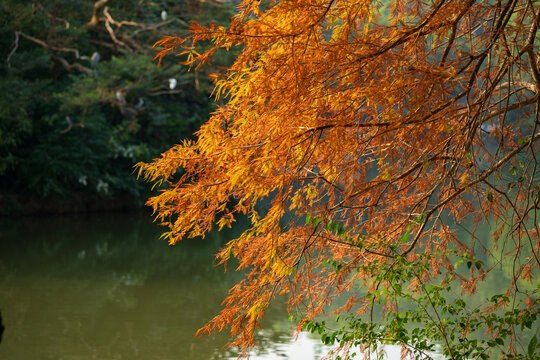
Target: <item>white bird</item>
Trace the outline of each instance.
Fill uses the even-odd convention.
[[[119,91],[117,91],[116,94],[116,99],[120,102],[124,104],[126,103],[126,100],[122,93]]]
[[[86,175],[82,175],[78,178],[78,182],[83,185],[86,186],[87,186],[87,182],[88,178]]]
[[[66,116],[65,119],[68,125],[64,130],[63,130],[59,132],[63,134],[66,133],[72,129],[74,125],[72,120],[70,116]]]
[[[164,9],[163,11],[162,9],[161,16],[162,21],[166,21],[167,19],[167,13]]]
[[[169,87],[171,90],[175,89],[175,88],[177,84],[177,80],[174,78],[170,78],[169,80],[168,78],[168,83]]]
[[[94,52],[91,57],[91,65],[93,69],[99,62],[101,57],[99,53],[98,52]]]
[[[138,102],[135,106],[135,109],[139,109],[144,105],[144,101],[141,97],[140,99],[139,97]]]

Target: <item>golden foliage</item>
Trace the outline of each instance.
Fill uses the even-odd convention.
[[[161,47],[157,59],[176,52],[186,56],[185,64],[202,66],[219,48],[241,47],[240,55],[223,76],[216,76],[215,98],[224,101],[197,134],[197,140],[176,145],[150,164],[139,164],[147,180],[168,185],[149,201],[159,221],[171,228],[165,236],[172,245],[184,237],[204,236],[214,224],[227,227],[240,215],[248,215],[252,226],[238,238],[230,241],[217,256],[222,264],[234,256],[247,277],[230,291],[223,311],[200,331],[209,332],[230,326],[236,344],[244,350],[253,344],[253,332],[273,296],[288,292],[290,309],[302,307],[303,320],[321,315],[337,296],[348,293],[352,296],[343,310],[363,312],[367,302],[355,298],[353,284],[364,284],[372,289],[381,286],[365,265],[391,262],[395,256],[417,258],[427,251],[442,254],[432,265],[434,277],[454,268],[444,252],[449,248],[473,255],[481,249],[489,254],[498,245],[500,234],[469,243],[458,240],[454,226],[472,215],[478,223],[490,218],[512,230],[515,260],[523,262],[519,276],[530,280],[538,268],[538,238],[521,231],[532,224],[538,233],[538,193],[537,162],[539,131],[538,109],[540,84],[537,35],[540,12],[530,1],[399,0],[379,1],[357,0],[303,0],[266,2],[243,0],[229,27],[192,23],[189,37],[168,36],[155,45]],[[324,224],[340,222],[353,239],[364,233],[364,247],[350,244]],[[461,279],[464,290],[473,291],[481,273],[473,268],[469,278]],[[325,260],[338,260],[343,266],[338,272],[321,266]],[[209,41],[214,45],[201,55],[194,50],[199,41]],[[308,215],[325,221],[306,225],[303,216]]]

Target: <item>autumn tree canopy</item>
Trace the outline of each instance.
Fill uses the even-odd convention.
[[[540,9],[536,0],[380,0],[321,0],[261,1],[243,0],[228,27],[192,23],[188,36],[168,36],[159,41],[159,61],[169,54],[184,56],[186,65],[199,67],[210,61],[217,48],[241,49],[234,63],[225,73],[215,75],[215,97],[221,104],[197,134],[197,139],[176,145],[150,164],[139,164],[147,179],[163,186],[160,193],[149,200],[159,220],[171,230],[164,235],[172,245],[185,237],[203,236],[213,227],[229,226],[240,216],[248,216],[251,226],[240,237],[227,243],[216,257],[222,265],[235,257],[246,278],[231,289],[220,314],[199,331],[205,333],[230,327],[235,344],[245,349],[253,344],[253,333],[271,300],[280,293],[288,295],[290,311],[297,313],[300,326],[331,309],[337,313],[370,314],[378,302],[372,297],[382,289],[395,290],[381,275],[403,261],[425,266],[407,281],[408,295],[423,294],[426,284],[458,284],[457,294],[474,292],[477,284],[506,259],[511,259],[511,277],[504,296],[516,300],[525,295],[522,311],[539,305],[519,284],[533,280],[539,265],[539,209],[540,191],[537,166],[540,132],[540,40],[538,36]],[[474,226],[467,241],[457,235],[458,225],[468,220],[491,227],[488,235],[476,237]],[[507,355],[519,352],[519,339],[504,343]],[[379,299],[385,313],[396,308],[383,294]],[[197,53],[197,42],[210,41],[214,46],[208,51]],[[456,268],[456,258],[472,260],[465,272]],[[489,313],[508,304],[501,300],[485,310]],[[490,258],[492,266],[485,265],[479,258]],[[487,327],[486,338],[498,336]]]

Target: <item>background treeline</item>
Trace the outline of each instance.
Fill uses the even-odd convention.
[[[207,74],[231,62],[232,54],[220,54],[213,63],[214,68],[207,67],[198,72],[178,64],[181,58],[169,57],[159,68],[153,58],[156,51],[151,46],[165,35],[185,32],[191,19],[200,22],[227,22],[235,9],[231,2],[188,0],[54,0],[40,1],[2,0],[0,4],[0,52],[0,186],[0,207],[8,208],[7,201],[12,195],[51,199],[68,199],[75,196],[112,198],[124,195],[140,201],[147,196],[148,186],[133,176],[133,166],[137,161],[149,161],[181,139],[192,135],[213,109],[209,96],[212,89]]]

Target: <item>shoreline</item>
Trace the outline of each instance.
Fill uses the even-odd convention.
[[[19,194],[0,194],[0,217],[21,216],[52,215],[73,214],[77,214],[106,211],[116,211],[120,212],[135,211],[145,211],[148,209],[143,200],[137,200],[126,194],[110,197],[93,197],[86,194],[74,194],[73,196],[61,198],[42,198],[34,196]]]

